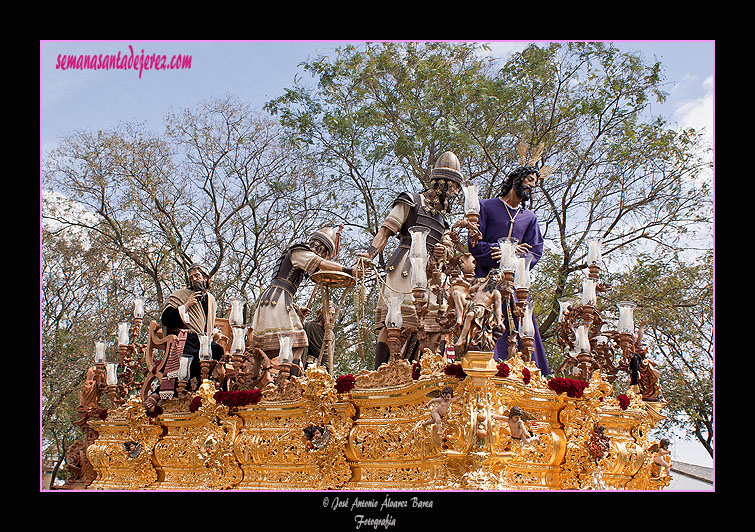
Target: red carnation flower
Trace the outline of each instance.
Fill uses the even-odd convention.
[[[619,406],[620,406],[622,410],[626,410],[629,406],[630,404],[630,400],[628,396],[624,394],[622,394],[617,396],[617,398],[619,402]]]
[[[522,375],[523,381],[525,385],[529,384],[531,379],[531,374],[528,368],[524,367],[522,371]]]
[[[228,391],[219,391],[215,393],[214,398],[219,403],[231,407],[245,406],[258,403],[261,398],[261,392],[257,389],[250,390]]]
[[[412,369],[412,379],[414,380],[418,380],[421,374],[421,363],[417,362],[413,364]]]
[[[202,401],[202,397],[201,396],[197,396],[192,399],[192,400],[189,407],[190,412],[194,413],[198,411],[201,406]]]
[[[339,376],[336,380],[335,388],[337,393],[346,393],[351,390],[355,387],[355,378],[352,373],[347,375]]]
[[[103,409],[99,411],[98,415],[99,419],[104,421],[107,418],[108,412],[106,409]]]
[[[504,377],[504,378],[508,377],[510,373],[510,369],[507,364],[502,362],[496,366],[498,371],[499,372],[495,375],[498,377]]]
[[[582,397],[584,390],[589,384],[587,381],[577,380],[569,378],[551,378],[548,383],[548,388],[558,393],[566,393],[568,397],[577,398]]]
[[[444,371],[446,375],[453,376],[460,379],[466,377],[466,374],[462,368],[461,364],[448,364]]]

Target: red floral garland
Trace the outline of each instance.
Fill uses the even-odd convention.
[[[582,397],[585,388],[589,385],[588,381],[579,380],[568,378],[553,378],[548,381],[548,388],[558,393],[566,393],[568,397],[577,398]]]
[[[214,400],[218,403],[231,407],[245,406],[258,403],[261,399],[262,396],[260,390],[256,389],[250,390],[226,391],[217,391],[214,395]]]
[[[630,399],[627,395],[623,394],[617,396],[617,398],[619,402],[619,406],[620,406],[622,410],[626,410],[629,407],[630,403]]]
[[[355,378],[353,374],[339,376],[336,380],[335,387],[337,393],[345,393],[351,390],[355,387]]]

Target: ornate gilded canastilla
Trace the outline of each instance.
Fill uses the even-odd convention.
[[[109,411],[106,418],[88,422],[97,435],[85,452],[96,474],[88,489],[193,490],[240,489],[320,490],[325,489],[372,490],[396,489],[461,490],[580,490],[600,488],[654,490],[667,486],[671,478],[651,474],[653,455],[647,434],[662,418],[658,406],[630,392],[627,408],[613,397],[612,385],[597,370],[579,395],[552,389],[534,364],[518,356],[506,361],[506,371],[486,352],[469,352],[453,372],[441,356],[426,350],[421,358],[419,375],[408,361],[396,359],[376,370],[357,373],[351,390],[337,392],[335,379],[322,367],[312,367],[288,384],[285,397],[268,390],[255,405],[226,406],[210,381],[204,382],[193,396],[165,402],[162,414],[149,418],[138,396]],[[445,387],[451,387],[454,399],[439,426],[423,423],[431,416],[427,401]],[[527,414],[526,425],[533,438],[527,443],[513,436],[509,424],[501,420],[515,406]]]

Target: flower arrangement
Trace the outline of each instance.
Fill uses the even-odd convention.
[[[335,387],[337,393],[347,393],[355,387],[355,378],[353,374],[339,376],[336,380]]]
[[[461,364],[457,364],[449,363],[446,367],[444,371],[445,375],[453,376],[461,379],[467,376],[462,367]]]
[[[617,396],[617,399],[619,403],[619,405],[622,410],[626,410],[629,407],[630,403],[630,399],[626,394],[622,394]]]
[[[498,377],[504,377],[504,378],[508,377],[510,373],[510,369],[506,363],[503,362],[499,364],[496,367],[498,371],[496,375]]]
[[[553,378],[548,381],[548,388],[558,393],[566,393],[568,397],[577,398],[582,397],[585,388],[589,385],[589,381],[585,381],[568,378]]]
[[[522,375],[523,381],[525,385],[529,384],[531,380],[531,374],[528,368],[524,367],[522,370]]]
[[[202,401],[202,397],[201,396],[197,396],[192,399],[192,400],[189,406],[189,411],[193,413],[197,412],[201,406]]]
[[[418,380],[421,374],[421,365],[419,362],[415,362],[412,366],[412,379],[414,380]]]
[[[214,398],[217,403],[232,407],[245,406],[258,403],[261,399],[262,396],[260,390],[256,389],[250,390],[226,391],[218,391],[214,394]]]

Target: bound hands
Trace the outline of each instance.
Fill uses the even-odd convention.
[[[515,249],[516,253],[520,254],[524,254],[528,253],[531,248],[531,244],[525,243],[517,245]],[[500,260],[501,254],[500,248],[496,246],[497,247],[491,247],[491,258],[494,260]]]

